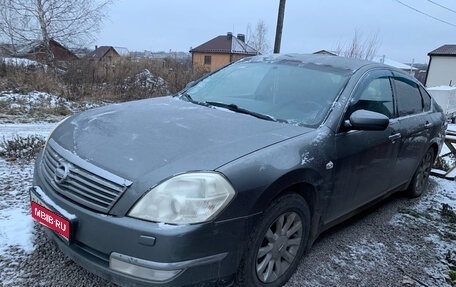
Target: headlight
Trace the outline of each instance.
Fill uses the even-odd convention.
[[[152,189],[134,205],[128,214],[129,216],[150,221],[167,223],[172,224],[191,224],[203,222],[210,220],[216,216],[231,200],[234,196],[235,192],[230,183],[220,174],[213,172],[198,172],[196,173],[189,173],[176,176],[160,184]]]

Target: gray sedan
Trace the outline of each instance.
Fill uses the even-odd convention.
[[[305,251],[323,231],[397,191],[416,198],[425,190],[431,166],[442,145],[446,124],[443,112],[419,82],[405,73],[382,64],[333,56],[309,55],[281,55],[247,58],[234,63],[191,84],[177,95],[112,105],[80,113],[65,120],[54,130],[36,162],[34,184],[31,190],[32,216],[46,227],[47,233],[69,257],[93,273],[125,286],[183,286],[192,285],[281,286],[290,278]]]

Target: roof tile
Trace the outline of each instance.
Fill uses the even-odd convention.
[[[240,54],[256,55],[260,53],[253,48],[233,35],[227,36],[229,35],[222,35],[214,38],[191,50],[190,52],[211,53],[219,53]]]
[[[94,51],[90,52],[87,56],[87,58],[95,60],[99,60],[105,56],[109,51],[111,49],[113,49],[117,54],[117,51],[111,46],[99,46],[101,47],[97,47]]]
[[[456,56],[456,45],[452,44],[446,44],[448,45],[444,45],[428,53],[429,56],[435,55],[442,56]]]

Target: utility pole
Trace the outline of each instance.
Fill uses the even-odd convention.
[[[274,49],[274,53],[280,53],[281,40],[282,36],[283,22],[284,19],[285,5],[286,0],[280,0],[279,8],[278,13],[277,23],[276,32]]]

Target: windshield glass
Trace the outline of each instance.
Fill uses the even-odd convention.
[[[237,62],[207,77],[192,87],[185,91],[186,95],[195,102],[212,104],[217,103],[228,105],[241,109],[268,116],[276,120],[312,126],[320,124],[335,99],[346,83],[349,73],[344,70],[322,65],[295,63]]]

